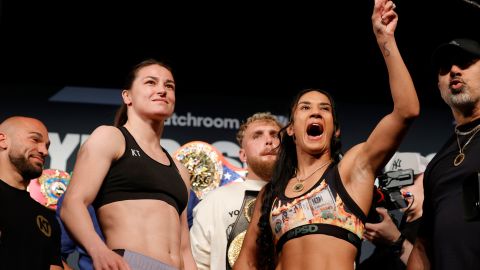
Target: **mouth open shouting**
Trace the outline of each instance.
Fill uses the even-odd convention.
[[[317,123],[312,123],[307,126],[307,134],[310,140],[311,139],[319,139],[322,137],[324,130],[323,126],[321,124]]]

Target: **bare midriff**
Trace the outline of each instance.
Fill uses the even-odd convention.
[[[346,270],[350,270],[354,269],[354,263],[357,251],[356,247],[347,241],[326,235],[312,234],[287,241],[283,247],[276,269],[279,270],[294,270],[298,269],[305,270],[313,269],[318,270],[327,270],[331,269]]]
[[[165,202],[158,200],[144,199],[146,200],[131,200],[119,201],[102,206],[97,211],[98,218],[105,236],[107,245],[111,249],[125,249],[139,253],[153,258],[164,263],[175,267],[180,268],[181,264],[181,256],[180,252],[181,240],[180,218],[175,208]]]

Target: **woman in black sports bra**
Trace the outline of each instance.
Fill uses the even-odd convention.
[[[372,18],[373,29],[389,73],[391,93],[394,103],[393,111],[379,122],[366,141],[353,147],[340,159],[340,131],[332,98],[327,92],[316,89],[308,89],[299,93],[292,104],[290,121],[281,132],[281,141],[277,163],[272,180],[260,193],[251,222],[238,259],[233,269],[286,269],[290,270],[327,269],[354,269],[364,229],[365,216],[370,208],[375,175],[380,171],[397,149],[407,130],[419,113],[419,103],[412,80],[399,52],[394,36],[397,20],[393,2],[386,0],[376,0]]]
[[[122,92],[123,104],[116,117],[115,126],[99,126],[82,146],[77,157],[72,178],[61,209],[61,217],[70,231],[91,256],[95,270],[106,269],[196,269],[190,247],[186,210],[190,185],[188,171],[182,164],[171,158],[159,143],[164,129],[164,121],[173,114],[175,103],[175,82],[169,68],[162,63],[150,58],[136,65],[127,79],[127,84]],[[89,204],[94,205],[106,242],[105,244],[95,232],[87,210]]]

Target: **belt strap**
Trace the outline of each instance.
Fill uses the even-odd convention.
[[[255,201],[257,196],[259,192],[251,190],[246,190],[240,212],[237,218],[232,227],[232,229],[227,239],[226,260],[226,269],[231,270],[240,252],[245,234],[253,214]]]

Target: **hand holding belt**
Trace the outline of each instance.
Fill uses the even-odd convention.
[[[252,217],[254,210],[255,201],[257,196],[259,192],[251,190],[246,190],[240,212],[236,220],[233,225],[232,229],[227,239],[226,269],[231,270],[240,252],[247,229]]]

